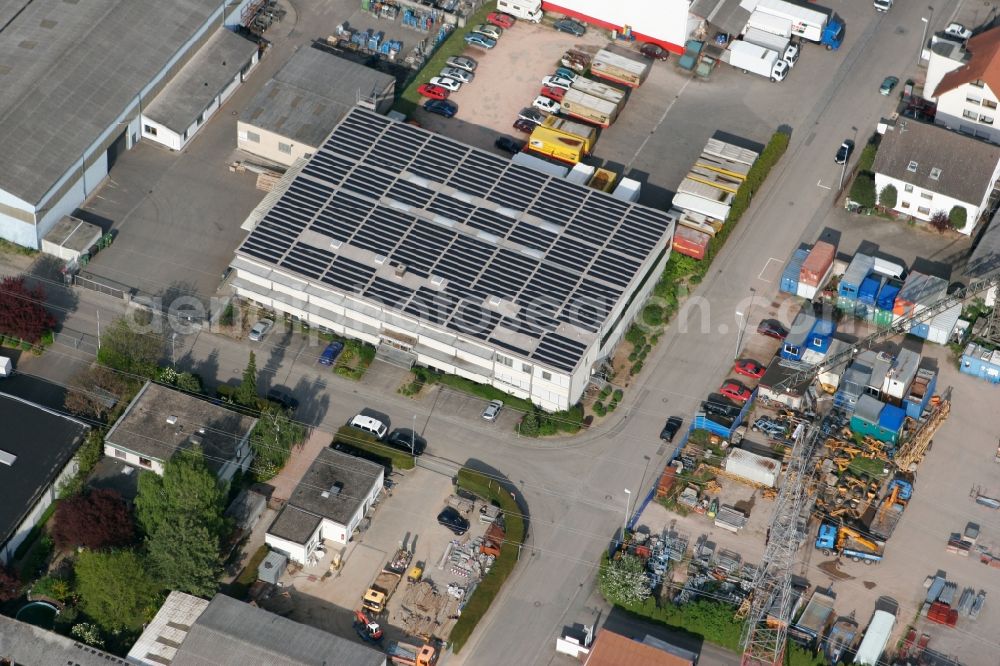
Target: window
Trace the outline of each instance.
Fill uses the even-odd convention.
[[[542,379],[547,381],[551,381],[552,377],[551,373],[547,371],[542,371],[541,374]]]
[[[978,119],[978,115],[975,111],[965,110],[963,112],[963,117],[974,120]]]
[[[260,135],[254,132],[247,131],[246,134],[246,140],[255,143],[260,143]]]
[[[912,185],[908,184],[904,186],[904,191],[908,193],[912,193],[914,188]]]
[[[931,180],[939,180],[941,173],[941,169],[936,167],[931,169],[930,176]]]
[[[969,85],[979,88],[984,88],[984,82],[981,80],[975,80],[977,81],[970,82]]]
[[[525,373],[529,373],[529,375],[532,371],[532,367],[531,365],[526,363],[522,363],[522,371]]]
[[[928,215],[930,214],[930,209],[927,207],[918,207],[917,211],[918,211],[919,214]]]
[[[496,362],[501,365],[512,368],[513,366],[513,359],[502,355],[497,353],[496,358]]]
[[[933,195],[932,193],[922,192],[920,195],[921,198],[927,200],[931,200],[933,199]]]
[[[278,147],[279,152],[286,154],[291,154],[292,149],[292,145],[290,144],[279,142]]]
[[[971,95],[967,95],[966,101],[970,103],[978,105],[981,104],[982,100],[978,97]]]
[[[906,201],[902,201],[904,202],[900,202],[900,207],[904,209],[909,209],[910,207],[910,202]]]
[[[117,458],[124,459],[128,456],[127,455],[124,451],[117,449],[115,449],[115,457]]]
[[[916,172],[918,168],[918,163],[915,161],[910,161],[907,167],[907,171],[911,172],[916,173]]]
[[[157,130],[155,127],[148,125],[143,125],[143,133],[153,136],[157,136]]]
[[[149,468],[153,467],[152,466],[152,461],[149,459],[144,457],[140,457],[139,461],[141,466]]]
[[[979,122],[992,125],[995,119],[991,116],[981,115],[979,118]]]
[[[990,109],[996,109],[998,105],[997,106],[997,102],[996,102],[989,100],[984,99],[981,103],[983,107]]]

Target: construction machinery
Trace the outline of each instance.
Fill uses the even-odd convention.
[[[950,413],[952,387],[948,387],[941,395],[933,398],[931,413],[922,421],[918,423],[913,433],[901,443],[894,457],[893,462],[900,471],[909,473],[914,471],[925,454],[933,439],[934,434]]]
[[[834,553],[847,557],[857,562],[863,561],[867,564],[871,564],[881,561],[884,548],[884,544],[866,537],[856,530],[842,525],[838,526],[830,523],[822,523],[814,546],[828,556]]]
[[[392,642],[386,651],[387,655],[392,663],[402,666],[434,666],[438,658],[438,650],[430,644],[418,645],[402,642]]]
[[[353,625],[360,638],[366,642],[374,643],[380,641],[383,637],[383,632],[379,624],[373,620],[361,609],[357,609],[355,612],[356,619]]]
[[[383,613],[386,609],[386,604],[398,586],[412,559],[412,553],[404,548],[400,548],[387,563],[369,587],[363,596],[362,605],[364,609],[376,615]]]

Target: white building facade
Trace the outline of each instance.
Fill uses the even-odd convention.
[[[996,73],[1000,64],[1000,28],[994,28],[973,37],[964,46],[946,38],[935,38],[931,46],[925,88],[927,99],[937,103],[935,123],[953,130],[1000,145],[1000,119],[998,113],[1000,78]]]

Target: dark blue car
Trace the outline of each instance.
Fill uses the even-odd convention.
[[[426,101],[423,106],[424,110],[449,118],[453,117],[457,112],[458,108],[456,104],[447,100],[432,100],[434,99]]]
[[[344,346],[342,342],[338,341],[334,341],[329,343],[322,353],[319,359],[319,363],[323,365],[329,366],[333,365],[334,361],[341,352]]]

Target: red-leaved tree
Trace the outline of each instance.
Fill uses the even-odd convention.
[[[0,567],[0,602],[5,602],[17,598],[20,594],[21,584],[19,578],[5,567]]]
[[[135,541],[135,524],[128,506],[119,493],[109,489],[95,489],[83,494],[68,498],[59,503],[54,516],[53,538],[57,546],[64,548],[81,546],[96,550],[105,548],[127,546]]]
[[[28,288],[23,277],[8,277],[0,280],[0,334],[15,337],[33,343],[38,342],[46,332],[52,330],[56,323],[55,318],[44,308],[45,292],[41,287]]]

